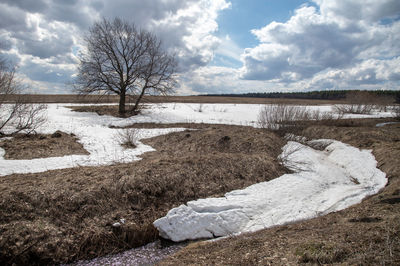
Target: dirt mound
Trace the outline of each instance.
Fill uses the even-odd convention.
[[[229,191],[246,187],[257,182],[269,180],[282,175],[285,171],[276,160],[284,141],[273,133],[246,127],[205,125],[197,130],[174,133],[143,141],[153,147],[158,151],[144,154],[142,160],[137,162],[110,166],[86,167],[50,171],[43,173],[5,176],[0,179],[0,261],[4,264],[32,264],[69,262],[79,259],[86,259],[117,252],[156,240],[158,233],[152,225],[154,220],[165,215],[168,210],[190,200],[205,197],[220,196]]]
[[[89,154],[83,147],[83,146],[73,134],[69,134],[59,131],[58,131],[48,135],[44,134],[17,134],[11,139],[4,140],[0,141],[0,147],[6,151],[4,158],[8,160],[21,160],[26,159],[28,160],[38,158],[58,157],[67,155],[82,154],[84,155]]]
[[[319,124],[308,127],[303,133],[307,136],[313,138],[333,138],[358,147],[372,150],[378,162],[378,167],[387,174],[389,180],[388,184],[379,194],[369,197],[361,203],[342,211],[299,223],[276,227],[255,233],[229,238],[214,242],[201,242],[190,245],[161,263],[163,265],[183,265],[194,264],[201,265],[205,264],[212,265],[291,265],[307,263],[315,264],[376,265],[380,264],[391,265],[398,265],[400,261],[400,188],[400,125],[393,125],[377,128],[372,120],[361,120],[352,126],[346,123],[334,126],[326,126]]]

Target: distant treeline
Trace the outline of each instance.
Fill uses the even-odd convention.
[[[332,90],[330,91],[322,91],[300,92],[287,92],[255,93],[231,94],[208,94],[205,96],[212,96],[235,97],[243,97],[266,98],[279,98],[302,99],[308,99],[331,100],[336,100],[345,99],[347,94],[361,92],[360,90]],[[400,91],[388,90],[377,90],[375,91],[368,91],[366,92],[380,96],[392,97],[398,102],[400,102]]]

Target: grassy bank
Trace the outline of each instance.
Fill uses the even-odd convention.
[[[308,264],[381,265],[398,265],[400,261],[400,135],[400,125],[389,125],[376,129],[375,124],[380,120],[357,120],[353,122],[349,121],[336,125],[309,125],[302,134],[312,138],[329,138],[336,139],[363,149],[372,149],[378,163],[378,167],[386,173],[389,181],[387,186],[378,194],[367,198],[361,203],[344,210],[314,219],[294,224],[279,226],[252,234],[248,234],[212,242],[203,242],[190,245],[160,264],[165,265],[211,265],[285,265]]]
[[[0,261],[4,264],[48,264],[69,262],[80,259],[86,259],[117,252],[145,244],[156,239],[159,234],[151,224],[154,220],[165,215],[169,209],[193,199],[222,195],[226,192],[280,176],[285,171],[276,160],[284,141],[273,133],[248,127],[202,125],[195,131],[179,132],[143,141],[158,150],[143,155],[143,160],[127,164],[117,164],[112,166],[84,167],[51,171],[34,174],[15,174],[0,178]],[[120,222],[120,226],[115,226],[115,222]]]

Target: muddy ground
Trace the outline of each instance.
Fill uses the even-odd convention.
[[[400,265],[400,124],[386,126],[379,128],[374,126],[379,120],[371,119],[342,122],[339,126],[310,125],[303,131],[303,135],[313,138],[329,138],[336,139],[363,149],[372,149],[378,163],[378,167],[387,174],[389,180],[388,184],[379,194],[369,197],[362,202],[345,210],[307,221],[268,229],[252,234],[247,234],[214,242],[203,242],[192,244],[162,262],[162,265],[282,265],[313,264],[315,265],[326,264],[363,265]]]
[[[154,241],[158,237],[158,233],[152,225],[153,221],[165,215],[169,209],[193,199],[214,196],[220,196],[229,191],[246,187],[252,184],[272,179],[286,172],[280,165],[276,158],[285,142],[274,133],[248,127],[201,125],[194,131],[179,132],[143,141],[158,150],[144,154],[141,161],[110,166],[86,167],[49,171],[35,174],[15,174],[0,178],[0,261],[4,264],[47,264],[71,262],[80,259],[86,259],[118,252]],[[122,226],[116,227],[112,225],[118,221]]]

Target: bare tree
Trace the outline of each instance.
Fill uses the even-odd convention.
[[[76,89],[83,94],[89,94],[93,93],[104,94],[115,94],[119,95],[119,112],[122,116],[126,111],[125,106],[127,95],[134,95],[137,97],[132,112],[136,112],[142,98],[146,93],[165,94],[171,92],[175,83],[174,74],[176,67],[176,62],[174,57],[163,50],[161,42],[156,36],[151,33],[144,30],[138,30],[134,25],[115,17],[114,21],[103,20],[94,24],[90,29],[87,37],[85,38],[87,49],[81,56],[78,70],[78,74],[75,84]]]
[[[15,67],[7,63],[4,59],[0,59],[0,135],[13,134],[21,132],[28,134],[33,132],[46,121],[44,110],[48,107],[42,104],[34,104],[26,103],[24,96],[20,94],[23,87],[16,77]]]

